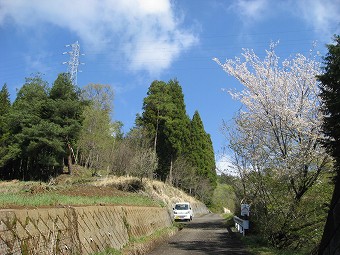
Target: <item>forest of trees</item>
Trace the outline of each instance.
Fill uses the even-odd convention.
[[[136,125],[125,136],[121,131],[123,123],[111,120],[114,93],[108,85],[90,84],[81,89],[74,86],[70,80],[68,74],[60,74],[51,87],[38,75],[28,78],[18,93],[12,105],[6,84],[4,84],[0,93],[0,179],[41,180],[47,180],[64,172],[66,166],[70,175],[73,170],[73,165],[77,164],[88,168],[94,175],[99,171],[116,175],[132,175],[141,178],[145,177],[154,178],[169,182],[208,203],[216,183],[215,159],[210,135],[206,133],[198,111],[194,114],[192,119],[187,115],[181,85],[175,80],[171,80],[167,83],[160,81],[154,81],[150,86],[143,103],[143,114],[136,117]]]

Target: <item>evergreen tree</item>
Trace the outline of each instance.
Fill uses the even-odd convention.
[[[0,164],[4,170],[4,174],[6,178],[37,179],[47,178],[51,173],[57,163],[54,158],[53,153],[60,148],[60,143],[54,139],[59,132],[58,127],[49,122],[49,120],[43,118],[48,104],[48,87],[46,82],[42,80],[40,76],[38,75],[32,78],[27,78],[25,83],[18,93],[15,101],[8,114],[7,120],[10,136],[7,142],[8,147],[1,160]]]
[[[174,160],[185,151],[186,144],[189,138],[189,119],[186,114],[183,92],[177,80],[171,80],[167,83],[160,81],[154,81],[150,86],[143,104],[143,112],[141,116],[137,116],[136,124],[145,128],[148,132],[150,136],[154,137],[152,145],[157,154],[159,161],[157,172],[158,176],[164,181],[167,177],[171,182],[171,171]]]
[[[213,187],[217,186],[216,185],[216,179],[215,160],[213,148],[211,140],[210,135],[205,132],[203,123],[199,114],[198,111],[195,111],[191,123],[191,130],[190,128],[191,134],[190,139],[191,143],[190,148],[189,157],[192,163],[198,170],[198,175],[208,178]]]
[[[6,83],[5,83],[2,88],[0,92],[0,116],[2,116],[8,112],[11,105],[9,96],[10,96],[8,91]]]
[[[167,84],[162,81],[153,81],[148,90],[147,95],[144,99],[143,104],[143,111],[142,116],[137,116],[136,123],[138,126],[142,126],[147,129],[151,136],[154,137],[153,144],[154,150],[157,150],[158,139],[162,134],[164,129],[165,117],[168,111],[171,106],[170,104],[171,100],[167,91]]]
[[[70,79],[68,74],[64,73],[58,74],[58,76],[51,89],[49,96],[50,100],[49,103],[50,119],[54,124],[58,125],[61,130],[59,140],[64,143],[64,150],[66,153],[65,158],[65,162],[68,167],[69,174],[73,173],[72,172],[72,163],[73,147],[76,143],[81,127],[81,118],[83,109],[81,100],[80,99],[80,92],[72,83]],[[63,161],[63,156],[59,160]]]
[[[4,84],[0,92],[0,179],[2,178],[4,173],[3,172],[4,170],[2,166],[1,168],[1,159],[5,156],[8,146],[7,142],[8,142],[10,134],[8,132],[6,115],[7,115],[10,109],[11,104],[10,103],[9,93],[7,89],[7,85],[5,84]]]
[[[172,184],[172,172],[173,164],[176,159],[187,151],[190,140],[190,120],[186,112],[186,107],[184,101],[184,97],[182,89],[177,80],[170,80],[167,85],[172,104],[171,104],[165,124],[165,135],[169,144],[167,154],[170,162],[169,175],[169,180]]]
[[[324,118],[323,127],[323,131],[327,138],[324,143],[329,152],[335,160],[335,167],[336,173],[335,186],[327,220],[324,231],[319,250],[319,254],[335,254],[338,250],[340,243],[339,234],[340,236],[340,212],[339,208],[340,200],[340,36],[336,36],[334,40],[335,44],[328,45],[328,53],[324,59],[325,61],[324,74],[318,77],[321,82],[321,97],[323,101]]]

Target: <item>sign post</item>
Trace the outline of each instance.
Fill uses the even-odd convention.
[[[234,216],[234,220],[236,229],[245,236],[245,231],[249,229],[249,223],[250,205],[248,204],[241,204],[241,218]]]
[[[244,218],[248,218],[249,217],[250,209],[250,205],[248,204],[241,204],[241,216],[246,217]]]

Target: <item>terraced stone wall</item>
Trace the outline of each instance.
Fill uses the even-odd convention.
[[[39,209],[0,210],[0,255],[33,254],[89,254],[103,250],[108,247],[120,249],[128,243],[130,238],[137,238],[143,236],[149,235],[157,230],[172,225],[171,216],[166,208],[151,207],[115,206],[89,206],[87,207],[74,207]]]

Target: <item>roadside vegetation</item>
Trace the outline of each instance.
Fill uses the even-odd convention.
[[[299,250],[293,249],[279,249],[275,248],[270,245],[264,240],[255,236],[249,236],[245,237],[242,237],[242,241],[246,246],[249,251],[254,255],[310,255],[312,251],[308,248],[300,249]]]
[[[135,179],[133,184],[130,179],[121,180],[117,186],[105,187],[101,187],[95,186],[94,182],[97,181],[97,178],[87,179],[85,183],[79,183],[79,177],[73,182],[71,178],[67,178],[64,182],[55,183],[46,183],[30,181],[29,182],[17,181],[0,181],[0,208],[21,208],[44,207],[55,207],[89,205],[124,205],[147,206],[165,206],[161,201],[154,200],[145,193],[141,193],[139,189],[143,189],[143,185],[136,186],[139,180]]]
[[[144,179],[141,181],[138,177],[116,176],[109,176],[101,177],[91,176],[86,168],[78,167],[75,174],[71,176],[67,174],[64,174],[52,179],[48,182],[26,181],[20,181],[16,180],[8,181],[0,181],[0,208],[19,208],[52,207],[77,206],[86,205],[120,205],[141,206],[172,207],[172,204],[178,201],[188,201],[193,203],[197,200],[184,192],[168,184],[156,180]]]
[[[339,197],[339,180],[334,191],[334,178],[339,179],[338,144],[338,99],[335,95],[338,88],[339,65],[333,63],[339,54],[339,37],[336,37],[337,46],[328,48],[333,51],[326,57],[325,75],[318,56],[298,54],[282,61],[275,51],[277,44],[272,43],[263,60],[253,50],[245,49],[241,58],[229,59],[224,63],[214,59],[222,69],[243,85],[243,91],[229,91],[230,95],[243,105],[232,121],[223,123],[223,132],[228,142],[232,165],[235,175],[216,174],[215,157],[210,135],[206,132],[198,110],[190,118],[187,113],[182,88],[177,80],[152,82],[142,103],[142,112],[136,116],[135,125],[126,135],[122,131],[123,122],[111,120],[113,109],[113,92],[108,85],[90,84],[80,89],[73,85],[68,74],[59,74],[51,87],[39,74],[29,78],[18,91],[13,104],[5,83],[0,92],[0,181],[0,207],[18,207],[57,206],[99,204],[118,204],[163,206],[178,198],[169,188],[173,186],[205,203],[214,212],[222,213],[230,219],[231,214],[239,215],[241,202],[250,205],[251,231],[244,241],[258,254],[304,254],[317,250],[323,234],[323,247],[331,240],[334,226],[331,221],[325,226],[329,231],[323,232],[329,208],[334,209]],[[333,203],[329,204],[333,193]]]
[[[311,51],[309,55],[297,54],[287,59],[281,59],[275,52],[277,44],[272,43],[264,58],[260,58],[253,50],[244,49],[241,58],[228,59],[223,63],[216,59],[217,64],[229,75],[233,76],[243,87],[241,91],[235,91],[229,90],[230,95],[244,105],[232,122],[225,122],[223,126],[224,133],[228,142],[232,157],[231,161],[238,178],[226,180],[234,189],[236,196],[236,214],[239,214],[239,204],[244,203],[250,204],[250,216],[251,228],[248,241],[254,236],[258,240],[263,240],[262,245],[281,251],[290,251],[294,254],[313,252],[317,251],[324,229],[330,202],[334,187],[333,179],[335,175],[334,159],[326,150],[324,142],[332,132],[337,137],[333,130],[338,130],[338,122],[334,119],[325,125],[325,119],[331,119],[330,113],[338,99],[334,97],[334,85],[338,83],[334,75],[334,69],[326,76],[321,76],[322,70],[320,58]],[[327,96],[327,103],[332,109],[324,109],[318,77],[330,83],[333,87],[324,89],[323,96]],[[330,139],[326,145],[331,145],[335,140]],[[338,155],[334,149],[330,149],[334,156]],[[327,57],[333,63],[335,58]],[[329,233],[334,233],[332,226]]]
[[[148,236],[144,236],[137,239],[133,239],[129,241],[129,244],[125,246],[122,250],[117,250],[112,248],[108,248],[104,251],[98,253],[90,254],[93,255],[114,255],[137,254],[146,254],[144,253],[151,250],[154,248],[165,240],[175,232],[177,231],[177,227],[169,227],[167,228],[163,228]]]

